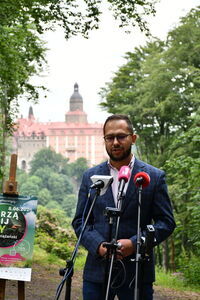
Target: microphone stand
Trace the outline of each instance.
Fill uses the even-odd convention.
[[[60,275],[64,277],[63,278],[57,290],[55,300],[58,300],[62,291],[65,281],[66,283],[65,300],[70,300],[71,298],[71,285],[73,273],[73,269],[75,261],[78,251],[79,246],[89,218],[95,204],[97,197],[99,196],[101,187],[96,187],[96,193],[89,210],[85,220],[80,234],[74,249],[71,259],[68,262],[67,260],[66,268],[60,270]]]
[[[116,227],[115,231],[115,235],[111,242],[109,243],[104,243],[104,247],[108,248],[107,249],[106,266],[105,271],[106,269],[105,276],[105,282],[107,281],[107,286],[105,292],[105,300],[108,300],[109,292],[110,288],[112,271],[114,262],[114,259],[116,255],[116,251],[119,246],[117,242],[118,233],[120,220],[122,203],[122,200],[124,197],[123,193],[119,196],[118,201],[118,207],[116,208],[108,207],[106,208],[106,212],[109,217],[109,226],[110,224],[109,233],[109,237],[111,241],[112,226],[113,224],[113,218],[116,217],[117,217]],[[110,265],[108,274],[108,278],[107,276],[107,270],[108,270],[110,254],[111,254]],[[108,279],[106,280],[107,277]]]
[[[140,267],[139,264],[141,261],[140,247],[141,245],[141,234],[140,221],[141,213],[140,215],[141,209],[141,200],[142,184],[140,184],[138,190],[139,190],[138,205],[138,212],[137,229],[137,237],[136,252],[136,256],[135,260],[136,264],[135,279],[134,299],[135,300],[139,300],[139,284],[138,279],[141,271],[139,267]]]

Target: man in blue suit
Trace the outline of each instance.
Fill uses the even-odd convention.
[[[125,195],[123,199],[117,241],[121,246],[117,253],[113,270],[112,279],[115,278],[115,282],[112,282],[109,293],[109,300],[114,299],[116,294],[120,300],[134,300],[134,287],[135,265],[134,257],[136,252],[137,234],[138,206],[138,190],[134,183],[133,178],[138,172],[145,172],[149,174],[150,178],[150,184],[142,191],[141,204],[141,220],[140,225],[141,231],[145,233],[146,225],[153,224],[155,231],[156,245],[165,240],[173,231],[175,227],[175,222],[165,180],[165,173],[160,170],[137,159],[131,152],[132,145],[135,143],[136,139],[130,119],[125,115],[113,115],[108,117],[104,124],[103,130],[105,143],[105,147],[109,157],[108,161],[87,170],[84,174],[80,188],[76,213],[72,224],[77,235],[80,234],[84,218],[88,212],[90,204],[95,195],[95,191],[90,189],[92,183],[91,176],[96,175],[112,175],[114,180],[112,184],[103,195],[98,196],[87,225],[81,240],[82,245],[88,250],[88,253],[83,275],[83,300],[101,300],[105,299],[104,289],[105,281],[105,270],[106,262],[105,257],[108,249],[104,245],[105,242],[110,242],[109,237],[109,229],[108,218],[105,214],[105,207],[117,207],[118,179],[118,172],[122,166],[129,166],[131,172],[131,176],[125,187],[124,191]],[[140,299],[145,300],[153,300],[153,284],[155,277],[153,253],[150,253],[150,260],[144,262],[142,265],[143,272],[139,279],[141,286]],[[89,191],[90,195],[88,200]]]

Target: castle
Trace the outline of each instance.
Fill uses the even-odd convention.
[[[68,158],[70,163],[73,162],[82,157],[86,158],[90,166],[98,164],[107,158],[107,157],[104,147],[102,128],[103,125],[98,123],[90,124],[87,120],[87,115],[83,110],[83,99],[79,92],[79,90],[77,82],[74,86],[74,92],[70,98],[69,111],[65,113],[65,122],[48,122],[46,123],[38,122],[35,118],[32,107],[29,108],[28,118],[19,118],[17,122],[17,129],[14,134],[14,138],[15,146],[18,157],[18,167],[27,171],[30,169],[30,162],[33,158],[34,154],[43,148],[48,147],[63,155],[66,158]]]

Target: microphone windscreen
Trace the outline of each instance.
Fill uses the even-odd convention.
[[[142,186],[143,188],[148,186],[150,182],[150,176],[145,172],[141,172],[137,173],[134,177],[134,182],[137,187]]]
[[[118,179],[119,181],[123,179],[124,179],[126,183],[129,179],[131,175],[131,172],[129,167],[127,166],[122,166],[120,169],[119,173],[118,174]]]

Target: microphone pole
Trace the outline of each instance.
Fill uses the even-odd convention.
[[[137,235],[136,252],[136,256],[135,263],[136,261],[135,280],[134,299],[135,300],[139,300],[140,295],[139,294],[139,284],[138,280],[139,276],[139,264],[141,261],[140,247],[141,245],[141,229],[140,225],[141,213],[141,201],[142,189],[147,186],[150,182],[150,178],[148,174],[144,172],[140,172],[135,175],[134,180],[135,185],[138,187],[139,194],[138,199],[138,211],[137,230]]]
[[[64,275],[62,280],[57,290],[55,300],[58,300],[62,291],[65,281],[66,283],[66,289],[65,296],[65,300],[70,300],[71,298],[71,278],[73,274],[73,268],[78,251],[79,246],[88,221],[91,213],[95,204],[97,198],[100,194],[100,189],[102,189],[98,186],[97,188],[96,186],[96,193],[89,210],[85,220],[80,234],[76,244],[71,258],[67,263],[66,269],[64,269],[61,275]]]
[[[129,179],[131,174],[130,168],[127,166],[122,166],[119,172],[118,178],[119,182],[119,187],[117,199],[118,202],[117,209],[107,208],[111,214],[110,217],[110,224],[112,225],[114,216],[117,217],[115,232],[114,239],[110,242],[112,243],[104,243],[107,244],[107,262],[106,271],[108,268],[110,251],[111,249],[111,257],[109,271],[106,289],[105,294],[105,300],[108,300],[112,273],[114,261],[116,253],[116,250],[119,249],[119,244],[118,246],[117,241],[119,226],[121,213],[122,201],[124,197],[124,193],[123,192],[125,185]],[[111,237],[111,234],[112,228],[110,225],[110,232],[109,236]]]
[[[140,242],[141,234],[140,221],[141,203],[141,199],[142,185],[140,185],[139,188],[138,205],[138,212],[137,229],[137,235],[136,252],[136,258],[135,263],[136,261],[135,281],[134,298],[134,300],[139,300],[139,287],[138,283],[139,267],[139,262],[141,257],[140,250]]]

